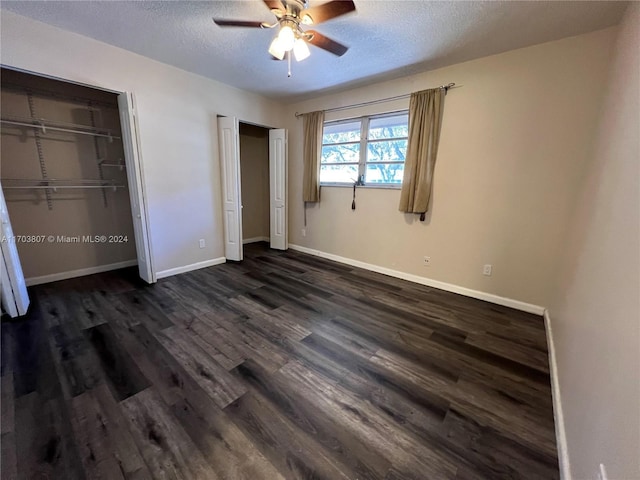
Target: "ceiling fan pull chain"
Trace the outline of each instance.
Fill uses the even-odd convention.
[[[291,52],[287,52],[288,70],[288,76],[290,79],[291,75]]]

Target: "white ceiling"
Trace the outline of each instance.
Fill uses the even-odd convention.
[[[312,46],[312,55],[301,63],[292,63],[293,77],[288,79],[286,63],[271,60],[266,51],[275,31],[249,28],[221,28],[212,23],[211,17],[272,21],[273,17],[261,0],[229,1],[3,1],[1,8],[90,37],[228,84],[276,98],[295,100],[453,64],[472,59],[604,28],[618,23],[628,2],[612,1],[445,1],[355,0],[357,13],[343,16],[313,28],[351,48],[342,58]],[[311,0],[311,7],[324,1]]]

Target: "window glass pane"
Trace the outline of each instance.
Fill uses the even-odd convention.
[[[407,140],[391,140],[389,141],[379,141],[368,143],[367,152],[367,162],[404,162],[405,160],[407,147]]]
[[[370,118],[368,139],[407,137],[408,135],[408,113],[404,113],[398,115],[374,118]]]
[[[356,142],[360,141],[361,121],[357,120],[346,123],[332,124],[325,124],[323,132],[323,144],[337,143],[354,141]]]
[[[367,164],[365,176],[365,184],[374,184],[378,183],[383,184],[396,184],[400,185],[402,183],[404,168],[404,164],[402,163],[389,164],[377,163],[373,163],[371,164]]]
[[[354,183],[358,177],[358,165],[329,164],[321,165],[320,176],[320,183]]]
[[[346,145],[326,145],[322,147],[321,164],[330,163],[352,163],[350,162],[359,163],[359,158],[360,144],[350,144]]]

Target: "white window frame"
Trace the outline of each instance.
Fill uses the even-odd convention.
[[[408,109],[380,114],[376,114],[337,120],[325,121],[323,127],[337,125],[356,122],[360,122],[360,141],[341,142],[326,144],[323,142],[322,146],[329,145],[354,145],[360,143],[359,162],[341,162],[340,165],[358,165],[358,179],[364,179],[365,177],[367,164],[405,163],[403,162],[367,162],[368,144],[385,141],[400,140],[408,140],[408,137],[396,137],[385,139],[380,139],[368,140],[370,120],[375,119],[396,116],[403,114],[408,114]],[[363,187],[372,188],[401,189],[402,183],[384,183],[376,182],[362,184]],[[352,182],[321,182],[321,186],[353,186]],[[320,165],[328,165],[333,163],[322,163],[322,159]]]

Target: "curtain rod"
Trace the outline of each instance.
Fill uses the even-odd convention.
[[[371,101],[349,105],[331,108],[324,110],[326,112],[331,112],[338,111],[366,106],[381,103],[385,103],[391,101],[408,98],[412,95],[410,94],[404,94],[400,95]],[[450,89],[457,88],[455,83],[450,83],[439,87],[445,89],[445,93]],[[304,114],[296,112],[294,117],[299,117]]]

